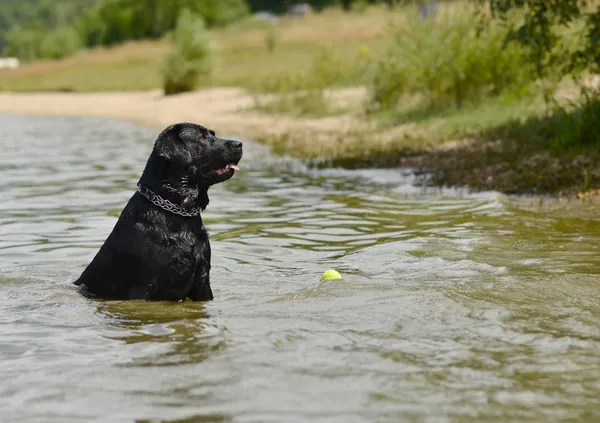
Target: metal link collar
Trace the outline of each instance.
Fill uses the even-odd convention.
[[[195,208],[188,211],[166,199],[165,199],[149,190],[149,189],[138,184],[138,192],[155,205],[161,208],[166,211],[170,212],[174,214],[186,217],[192,217],[199,216],[201,212],[201,208]]]

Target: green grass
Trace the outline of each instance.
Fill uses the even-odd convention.
[[[133,60],[121,63],[117,67],[109,63],[92,64],[75,66],[71,68],[45,72],[41,75],[36,73],[23,75],[11,75],[6,72],[0,74],[0,89],[7,91],[24,92],[49,91],[66,91],[87,92],[110,91],[128,91],[147,90],[159,87],[161,82],[160,68],[158,64],[142,60]]]
[[[308,66],[303,69],[259,79],[249,90],[254,97],[256,110],[269,113],[284,113],[298,116],[315,117],[320,117],[347,112],[348,108],[333,104],[328,98],[327,93],[338,88],[360,86],[364,84],[370,68],[371,48],[365,43],[355,46],[350,45],[338,46],[325,45],[316,50],[308,62]]]
[[[342,56],[352,57],[360,44],[377,51],[387,47],[391,40],[387,25],[389,14],[385,8],[369,8],[362,14],[348,14],[336,9],[304,18],[287,18],[282,20],[277,29],[276,49],[271,52],[266,41],[271,25],[251,18],[212,32],[217,43],[218,68],[210,84],[216,86],[234,86],[254,88],[262,81],[310,68],[313,57],[324,47],[329,47]],[[128,43],[112,48],[101,48],[88,51],[63,60],[34,62],[14,71],[0,71],[0,89],[7,91],[24,91],[69,90],[79,92],[102,91],[137,91],[162,87],[161,66],[169,49],[166,41]]]
[[[127,52],[119,49],[129,50],[135,46],[118,47],[113,50],[114,57],[110,57],[110,52],[91,52],[87,56],[109,56],[102,60],[90,60],[85,56],[71,58],[61,62],[37,62],[16,71],[0,71],[0,89],[5,91],[28,92],[69,89],[78,92],[111,91],[136,91],[160,88],[162,84],[161,67],[165,54],[164,48],[156,44],[156,55],[149,57],[128,58]],[[284,76],[300,69],[308,69],[314,57],[325,44],[341,54],[351,58],[359,45],[366,45],[374,49],[381,48],[390,41],[386,39],[372,39],[362,41],[344,40],[316,45],[310,44],[292,45],[277,49],[274,54],[270,54],[265,47],[254,47],[239,51],[223,51],[219,57],[216,73],[210,84],[216,86],[237,86],[245,88],[256,88],[262,81]],[[201,86],[207,84],[200,81]]]

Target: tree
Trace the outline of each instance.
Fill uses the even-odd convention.
[[[540,77],[548,77],[550,73],[557,72],[559,76],[582,71],[598,72],[600,65],[600,5],[594,6],[590,0],[484,0],[489,2],[493,15],[507,23],[509,30],[507,41],[515,41],[526,47],[533,61],[537,72]],[[562,37],[561,33],[578,24],[583,24],[583,42],[575,46],[561,46]],[[514,19],[515,12],[520,14]]]
[[[583,74],[597,74],[600,69],[600,5],[597,1],[587,0],[484,0],[490,2],[492,11],[495,16],[507,22],[509,29],[507,41],[517,42],[525,46],[530,55],[538,76],[546,80],[554,78],[558,80],[568,75],[572,76],[577,80]],[[569,102],[566,106],[551,101],[551,91],[544,92],[547,104],[553,106],[548,109],[558,123],[551,131],[556,138],[557,145],[564,149],[569,146],[600,146],[600,91],[597,86],[584,83],[580,84],[581,94],[577,100]],[[570,30],[578,36],[564,36]]]

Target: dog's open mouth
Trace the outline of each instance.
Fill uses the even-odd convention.
[[[222,168],[218,169],[215,171],[216,175],[220,175],[225,173],[232,169],[235,170],[239,171],[240,169],[236,164],[232,163],[231,163]]]

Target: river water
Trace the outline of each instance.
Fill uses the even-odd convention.
[[[158,131],[123,122],[96,119],[3,117],[0,123],[0,422],[449,422],[600,421],[600,216],[594,208],[566,201],[508,198],[494,193],[470,194],[456,190],[412,187],[410,175],[398,170],[313,170],[293,160],[271,155],[263,146],[245,142],[245,155],[234,178],[211,189],[211,203],[204,216],[213,248],[212,284],[216,299],[209,303],[106,302],[82,298],[71,285],[107,236],[134,188]],[[340,270],[344,279],[319,283],[321,273],[330,267]]]

